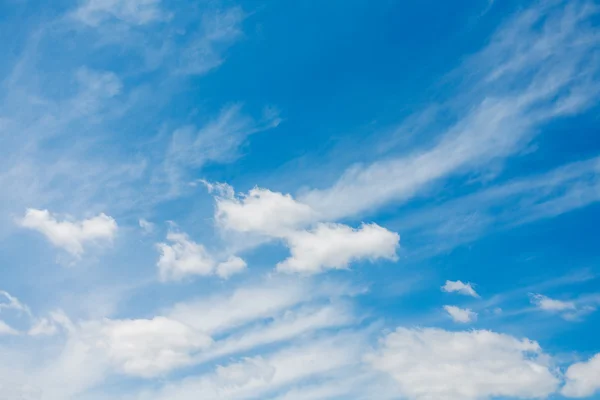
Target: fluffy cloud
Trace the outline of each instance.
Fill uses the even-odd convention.
[[[199,332],[180,322],[163,317],[156,317],[152,319],[110,320],[88,323],[83,326],[83,337],[97,348],[104,350],[109,360],[120,370],[127,374],[145,377],[150,377],[192,363],[190,352],[209,347],[213,340],[206,334]]]
[[[286,240],[291,252],[291,257],[278,264],[277,269],[283,272],[317,273],[327,269],[347,269],[350,262],[366,259],[373,261],[379,259],[396,260],[396,251],[399,245],[399,235],[375,224],[364,224],[357,230],[342,224],[320,223],[311,231],[297,231],[287,236]]]
[[[234,274],[240,273],[246,268],[246,264],[241,258],[233,256],[219,264],[210,253],[205,249],[203,245],[193,242],[186,234],[182,233],[168,232],[167,239],[172,244],[162,243],[158,243],[157,247],[161,254],[157,263],[160,278],[162,281],[175,280],[180,280],[187,276],[195,275],[208,276],[216,274],[223,278],[227,278]]]
[[[114,219],[102,213],[98,216],[80,221],[70,221],[66,220],[60,221],[47,210],[28,209],[24,217],[20,221],[20,225],[26,228],[38,231],[46,237],[54,246],[62,248],[74,256],[81,256],[84,252],[84,246],[89,243],[94,243],[111,242],[116,234],[117,230],[117,224]]]
[[[559,382],[537,343],[526,339],[521,340],[511,336],[487,331],[451,332],[439,329],[412,329],[400,328],[383,338],[379,351],[367,357],[373,367],[389,374],[395,379],[398,385],[399,395],[413,400],[479,400],[500,397],[543,398],[553,393],[557,389]]]
[[[473,288],[471,283],[464,283],[460,280],[454,281],[447,280],[444,286],[441,287],[442,291],[450,293],[454,292],[469,296],[476,297],[480,297]]]
[[[220,278],[226,279],[233,275],[243,272],[247,267],[247,265],[245,261],[239,257],[235,256],[230,256],[227,260],[222,262],[218,264],[216,269],[216,273]]]
[[[598,391],[600,391],[600,354],[597,354],[586,362],[582,362],[571,365],[567,370],[565,374],[566,382],[561,392],[564,396],[579,398],[591,396]]]
[[[575,310],[576,306],[574,302],[557,300],[548,297],[540,294],[531,294],[530,296],[531,302],[539,308],[546,311],[558,312],[562,311]]]
[[[238,198],[221,196],[216,197],[216,219],[219,225],[225,229],[248,233],[254,233],[271,237],[284,237],[316,220],[317,215],[310,207],[295,200],[290,195],[259,188],[255,188]]]
[[[446,305],[444,309],[450,316],[455,322],[462,323],[468,323],[473,321],[477,319],[477,313],[469,309],[462,309],[458,307],[454,306]]]

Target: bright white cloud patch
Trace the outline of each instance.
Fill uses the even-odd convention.
[[[240,232],[253,233],[274,237],[285,237],[295,230],[304,227],[316,220],[317,215],[310,207],[295,200],[290,195],[259,188],[255,188],[237,198],[233,197],[216,197],[216,219],[220,226],[226,229]]]
[[[346,269],[352,261],[368,260],[373,261],[380,259],[395,260],[400,238],[399,235],[375,224],[364,224],[357,230],[342,224],[326,223],[320,223],[311,231],[297,231],[287,236],[286,240],[291,252],[290,257],[277,265],[277,270],[284,272],[317,273],[327,269]]]
[[[582,362],[571,365],[567,370],[565,374],[566,382],[561,392],[564,396],[569,397],[581,398],[591,396],[600,390],[600,352],[586,362]]]
[[[375,369],[389,373],[398,383],[398,395],[413,400],[480,400],[500,397],[543,398],[555,392],[559,384],[558,380],[537,343],[526,339],[518,339],[511,336],[487,331],[451,332],[439,329],[412,329],[400,328],[383,338],[379,351],[367,357]]]
[[[473,288],[471,283],[464,283],[460,280],[454,281],[447,280],[444,286],[441,287],[442,291],[450,293],[454,292],[469,296],[476,297],[480,297]]]
[[[216,270],[216,274],[222,278],[226,279],[233,275],[243,272],[247,267],[247,265],[245,261],[239,257],[236,256],[232,256],[228,259],[218,264]]]
[[[192,359],[190,352],[208,347],[212,342],[211,338],[204,333],[196,331],[183,323],[163,317],[156,317],[152,319],[118,320],[108,320],[83,324],[84,339],[97,348],[104,350],[109,360],[119,369],[127,374],[145,377],[151,377],[191,363]]]
[[[462,323],[468,323],[477,320],[477,313],[469,309],[462,309],[458,307],[454,306],[446,305],[444,309],[450,316],[455,322]]]
[[[223,278],[227,278],[234,274],[241,272],[245,269],[246,264],[241,258],[233,256],[223,262],[218,263],[211,254],[207,251],[203,245],[193,242],[186,234],[182,233],[169,232],[166,239],[172,244],[162,243],[158,243],[157,247],[161,254],[157,263],[160,278],[164,281],[173,280],[180,280],[187,276],[197,275],[204,276],[208,276],[216,274]]]
[[[577,309],[575,303],[570,301],[563,301],[549,298],[549,297],[539,294],[531,294],[530,296],[532,304],[536,305],[539,308],[546,311],[556,312],[573,310]]]
[[[84,252],[85,245],[91,244],[111,242],[115,236],[118,228],[117,224],[113,218],[102,213],[95,217],[79,221],[64,220],[60,221],[47,210],[28,209],[24,217],[20,221],[20,225],[26,228],[38,231],[46,237],[52,244],[65,250],[74,256],[81,256]]]

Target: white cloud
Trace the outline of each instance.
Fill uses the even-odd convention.
[[[452,318],[455,322],[462,323],[468,323],[477,320],[477,313],[469,309],[462,309],[455,306],[445,305],[443,308]]]
[[[317,273],[327,269],[347,269],[350,262],[364,260],[374,261],[378,259],[397,260],[396,251],[399,245],[399,235],[375,224],[364,224],[357,230],[342,224],[324,223],[319,223],[315,228],[309,231],[298,231],[288,235],[286,239],[291,252],[291,257],[277,264],[277,270],[282,272]]]
[[[570,301],[563,301],[549,298],[549,297],[539,294],[530,294],[531,303],[535,305],[541,309],[547,311],[558,312],[563,311],[574,310],[577,308],[575,303]]]
[[[117,320],[105,320],[101,322],[92,322],[84,324],[82,330],[85,340],[106,352],[107,357],[120,370],[127,374],[145,377],[151,377],[192,363],[191,352],[207,348],[212,344],[212,340],[209,336],[190,327],[180,322],[163,317],[155,317],[151,319]]]
[[[299,228],[305,227],[317,219],[317,215],[310,207],[295,200],[290,195],[259,188],[253,188],[246,195],[242,195],[238,198],[220,196],[216,196],[216,211],[215,216],[218,223],[222,228],[239,232],[254,233],[271,237],[285,237]]]
[[[5,321],[0,320],[0,336],[5,335],[17,335],[19,332],[4,322]]]
[[[442,291],[450,293],[455,292],[465,295],[475,297],[480,297],[473,288],[471,283],[464,283],[460,280],[454,281],[447,280],[444,286],[441,287]]]
[[[247,267],[247,265],[245,261],[239,257],[235,256],[230,256],[227,260],[218,264],[216,270],[216,274],[222,278],[227,279],[233,275],[243,272]]]
[[[405,201],[419,194],[422,190],[440,179],[478,169],[517,153],[527,146],[538,131],[538,127],[552,119],[581,112],[596,102],[599,86],[593,80],[599,69],[598,60],[587,58],[597,49],[596,32],[587,30],[584,25],[590,17],[592,7],[587,7],[585,2],[569,2],[568,6],[555,8],[543,6],[527,10],[504,26],[493,38],[489,46],[464,65],[461,76],[470,76],[469,82],[474,84],[465,88],[456,105],[449,103],[446,112],[465,112],[456,116],[457,121],[432,143],[418,150],[398,157],[351,167],[329,188],[309,191],[298,198],[329,219],[336,219],[363,213],[372,213],[374,209],[391,201]]]
[[[111,242],[115,236],[117,231],[117,224],[114,219],[102,213],[95,217],[79,221],[59,220],[47,210],[28,209],[24,217],[20,221],[20,226],[37,231],[44,235],[52,244],[65,250],[74,256],[81,256],[84,252],[85,245],[89,243],[94,243]]]
[[[136,25],[142,25],[163,19],[166,17],[160,8],[160,0],[85,0],[73,14],[73,17],[90,26],[97,26],[111,19],[116,19],[129,24]]]
[[[521,340],[508,335],[485,331],[451,332],[438,329],[412,329],[400,328],[384,338],[378,351],[367,358],[375,368],[389,374],[395,379],[398,385],[398,395],[413,400],[480,400],[501,397],[544,398],[556,391],[559,381],[537,343],[526,339]]]
[[[597,354],[585,362],[581,362],[571,365],[567,370],[565,374],[566,382],[561,392],[564,396],[579,398],[588,397],[593,395],[600,390],[600,354]]]
[[[218,275],[223,278],[227,278],[234,274],[242,272],[246,268],[246,263],[239,257],[232,256],[224,262],[218,263],[212,255],[200,244],[194,242],[184,233],[169,232],[166,239],[173,244],[162,243],[158,243],[157,247],[161,254],[157,263],[160,278],[162,281],[175,280],[180,280],[188,276],[198,275],[203,276]]]

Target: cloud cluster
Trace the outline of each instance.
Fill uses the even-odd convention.
[[[290,195],[259,188],[252,189],[246,194],[235,196],[233,188],[221,186],[215,197],[216,206],[215,217],[217,224],[221,229],[256,235],[267,239],[272,238],[282,240],[290,250],[291,256],[276,265],[279,272],[313,274],[332,269],[347,269],[352,262],[367,260],[374,261],[381,259],[395,261],[400,239],[399,235],[376,224],[362,224],[358,229],[339,223],[319,222],[319,215],[311,207],[296,200]],[[215,184],[208,184],[209,191],[214,191]]]
[[[560,381],[537,342],[487,331],[451,332],[433,328],[421,329],[400,328],[383,338],[380,349],[368,358],[374,368],[390,374],[398,384],[399,395],[414,400],[438,399],[443,400],[477,400],[501,397],[534,398],[544,398],[558,390]]]
[[[161,281],[180,280],[186,277],[195,275],[204,276],[217,275],[225,279],[233,275],[244,271],[246,267],[245,261],[237,256],[231,256],[223,261],[219,262],[207,251],[203,245],[194,242],[184,233],[169,232],[166,239],[171,243],[158,243],[156,248],[160,251],[160,256],[157,265]]]
[[[25,228],[37,231],[43,235],[55,246],[65,250],[74,256],[80,257],[84,252],[86,244],[107,243],[111,243],[116,234],[118,228],[117,224],[113,218],[102,213],[95,217],[79,221],[73,220],[58,220],[58,218],[47,210],[40,210],[31,208],[26,211],[25,215],[20,221],[20,225]]]

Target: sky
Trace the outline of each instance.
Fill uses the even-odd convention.
[[[457,2],[425,0],[196,0],[88,0],[72,1],[0,0],[0,388],[0,400],[397,400],[600,399],[600,203],[600,3],[593,0],[466,0]]]

